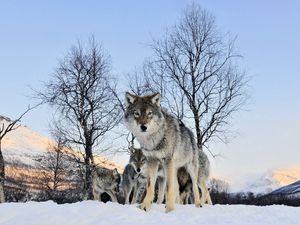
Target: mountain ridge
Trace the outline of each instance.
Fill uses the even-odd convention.
[[[270,193],[275,190],[282,187],[293,183],[299,180],[300,180],[300,166],[290,166],[286,167],[283,167],[270,170],[263,174],[249,180],[246,183],[242,189],[243,192],[252,192],[256,194],[266,194]]]

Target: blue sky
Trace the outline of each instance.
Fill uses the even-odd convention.
[[[239,134],[229,145],[216,144],[215,151],[222,151],[223,157],[213,161],[215,173],[231,178],[249,173],[263,172],[268,169],[293,165],[300,165],[299,144],[300,130],[300,76],[299,69],[300,37],[300,1],[234,1],[202,0],[197,2],[216,16],[218,26],[224,32],[229,32],[233,35],[237,35],[236,47],[244,57],[241,63],[247,73],[252,79],[250,83],[252,99],[246,110],[239,113],[235,118],[233,127]],[[151,36],[160,37],[166,27],[175,23],[180,17],[182,11],[190,1],[182,0],[88,1],[12,1],[1,1],[0,14],[0,89],[1,102],[0,113],[12,117],[19,115],[26,108],[28,104],[33,102],[30,98],[32,92],[29,87],[39,88],[42,81],[47,80],[55,67],[59,58],[63,57],[69,47],[79,39],[85,40],[92,34],[102,43],[106,51],[111,55],[113,70],[120,80],[125,81],[122,76],[141,64],[145,57],[151,55],[151,51],[147,45],[151,40]],[[35,130],[44,134],[48,135],[48,124],[51,118],[51,112],[48,107],[44,107],[28,114],[23,122]]]

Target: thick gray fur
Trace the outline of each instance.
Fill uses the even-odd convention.
[[[108,194],[113,202],[117,202],[117,194],[119,191],[119,184],[121,179],[120,175],[117,170],[118,169],[110,170],[105,168],[95,167],[97,168],[93,168],[92,175],[93,192],[95,201],[96,200],[101,200],[101,194],[106,193]]]
[[[146,188],[147,181],[146,176],[146,170],[145,165],[146,163],[146,159],[141,149],[130,147],[130,156],[129,163],[125,167],[122,177],[122,181],[120,186],[121,188],[121,194],[124,198],[126,204],[140,203]],[[165,184],[165,180],[163,172],[161,166],[158,170],[157,184],[158,190],[157,203],[161,204],[164,200]],[[132,194],[132,200],[129,199]]]
[[[198,181],[198,185],[201,191],[201,198],[203,202],[207,202],[208,204],[212,204],[209,193],[207,188],[206,183],[209,177],[210,171],[210,165],[209,160],[207,156],[203,151],[204,150],[199,150],[199,164]],[[180,189],[180,203],[183,204],[189,204],[194,202],[193,194],[190,176],[189,175],[185,169],[186,168],[180,168],[178,171],[178,181]]]
[[[123,193],[123,195],[125,199],[125,203],[128,204],[134,204],[136,201],[137,196],[138,192],[137,190],[138,178],[140,174],[136,172],[133,165],[129,163],[130,164],[127,164],[124,170],[122,177],[122,181],[120,186]],[[130,196],[132,192],[133,197],[131,203],[130,200]]]

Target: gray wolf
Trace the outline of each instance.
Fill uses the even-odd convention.
[[[122,194],[125,200],[125,204],[133,204],[140,201],[145,190],[147,182],[146,174],[147,174],[145,165],[146,163],[146,158],[143,153],[141,149],[132,147],[129,148],[130,156],[129,163],[125,167],[122,177],[122,181],[120,186]],[[158,174],[156,183],[157,185],[157,198],[156,203],[160,204],[164,201],[165,183],[165,179],[161,168],[158,168]]]
[[[130,157],[129,162],[125,167],[122,177],[122,181],[120,186],[122,194],[125,199],[125,203],[128,204],[133,204],[137,202],[142,186],[146,184],[146,179],[144,175],[142,173],[144,169],[146,159],[141,150],[142,149],[138,149],[131,147],[129,149],[130,153]],[[130,202],[130,197],[132,194],[132,198]]]
[[[97,200],[101,200],[101,194],[106,193],[108,194],[113,202],[117,202],[117,194],[119,191],[119,184],[121,179],[120,175],[117,170],[117,169],[110,170],[105,168],[95,167],[94,167],[92,171],[92,182],[94,199]]]
[[[201,192],[201,199],[200,197],[201,204],[206,204],[204,203],[212,204],[212,203],[208,189],[206,184],[209,176],[210,170],[210,166],[209,161],[207,155],[202,151],[204,150],[200,150],[199,153],[199,161],[198,182],[198,186]],[[189,204],[194,202],[194,198],[193,197],[191,180],[189,175],[185,169],[186,168],[179,168],[178,172],[177,173],[180,192],[180,203],[183,204]]]
[[[144,155],[146,156],[147,178],[147,188],[146,195],[140,206],[140,208],[146,211],[150,209],[154,196],[156,178],[159,165],[161,165],[165,174],[166,180],[166,212],[172,211],[175,207],[175,190],[178,186],[177,177],[177,169],[184,166],[191,178],[195,205],[197,207],[201,206],[198,187],[198,166],[199,162],[198,157],[198,149],[194,139],[193,133],[182,123],[163,110],[160,105],[160,93],[146,96],[138,96],[127,93],[125,94],[127,106],[125,112],[124,119],[127,126],[139,142]]]

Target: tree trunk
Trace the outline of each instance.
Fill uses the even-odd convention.
[[[84,191],[84,199],[88,200],[92,200],[93,198],[92,180],[92,172],[91,163],[93,163],[92,148],[91,146],[87,146],[85,150],[86,153],[85,158],[85,166],[86,170],[85,174]]]
[[[194,118],[196,133],[197,145],[199,149],[202,149],[202,140],[200,126],[200,121],[196,113],[194,113]]]
[[[86,174],[85,181],[86,179],[85,184],[85,191],[84,189],[85,195],[87,200],[91,200],[93,199],[92,188],[92,178],[91,165],[86,165]]]
[[[1,203],[5,202],[4,187],[5,174],[4,159],[2,154],[1,145],[1,140],[0,142],[0,203]]]

